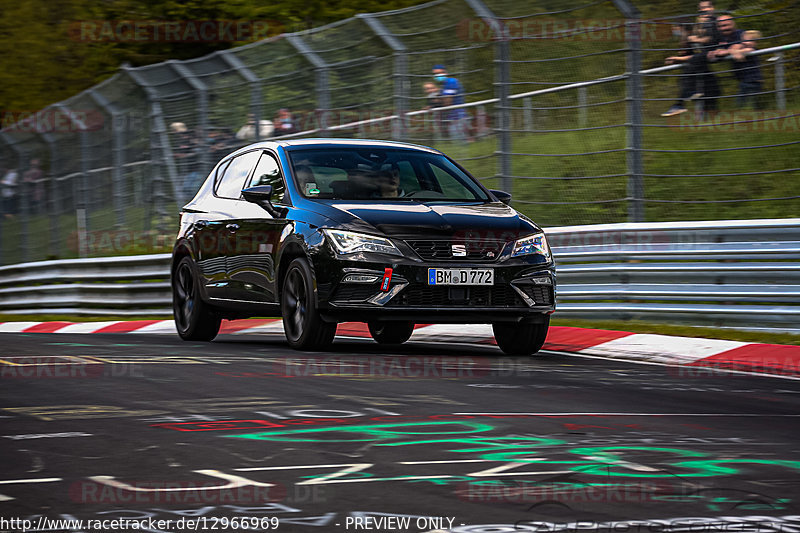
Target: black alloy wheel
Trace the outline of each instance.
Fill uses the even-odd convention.
[[[185,340],[198,341],[211,341],[216,337],[220,329],[221,319],[200,297],[197,277],[194,272],[192,260],[188,257],[184,257],[179,263],[172,278],[173,312],[177,331],[180,337]]]
[[[291,347],[300,350],[318,350],[331,344],[335,335],[337,323],[324,322],[321,318],[317,309],[313,291],[313,277],[307,261],[303,258],[296,258],[290,264],[285,275],[281,297],[281,310],[286,338]]]

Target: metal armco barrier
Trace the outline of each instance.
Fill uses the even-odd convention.
[[[545,229],[558,264],[557,315],[596,319],[640,319],[727,327],[800,329],[800,219],[788,219],[616,224],[558,227]],[[169,314],[171,300],[168,277],[169,253],[138,256],[35,262],[0,267],[0,313],[123,315]]]

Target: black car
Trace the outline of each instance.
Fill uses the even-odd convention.
[[[221,319],[282,315],[287,341],[296,349],[320,349],[332,342],[338,321],[365,321],[375,341],[395,345],[407,341],[417,323],[491,323],[499,347],[508,354],[535,354],[543,344],[554,307],[555,272],[546,237],[537,225],[507,205],[510,194],[488,190],[453,160],[431,148],[395,142],[357,140],[307,139],[252,144],[227,156],[216,165],[192,201],[184,206],[171,269],[174,314],[179,335],[186,340],[211,340],[218,334]]]

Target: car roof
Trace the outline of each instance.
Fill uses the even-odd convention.
[[[393,141],[358,139],[325,138],[306,138],[302,139],[293,139],[266,141],[255,143],[242,148],[230,155],[256,148],[274,148],[278,146],[290,149],[295,147],[314,148],[322,148],[340,146],[388,148],[394,148],[424,151],[432,153],[440,153],[439,151],[429,147],[408,143]]]

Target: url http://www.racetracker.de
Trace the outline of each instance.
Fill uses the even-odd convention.
[[[56,519],[40,516],[35,519],[27,518],[6,518],[0,517],[0,531],[20,532],[25,533],[39,531],[72,531],[95,532],[128,530],[141,531],[179,531],[183,530],[192,531],[219,530],[229,529],[234,530],[277,530],[281,524],[277,517],[207,517],[172,519],[155,519],[151,518],[137,519],[118,518],[114,519]]]

